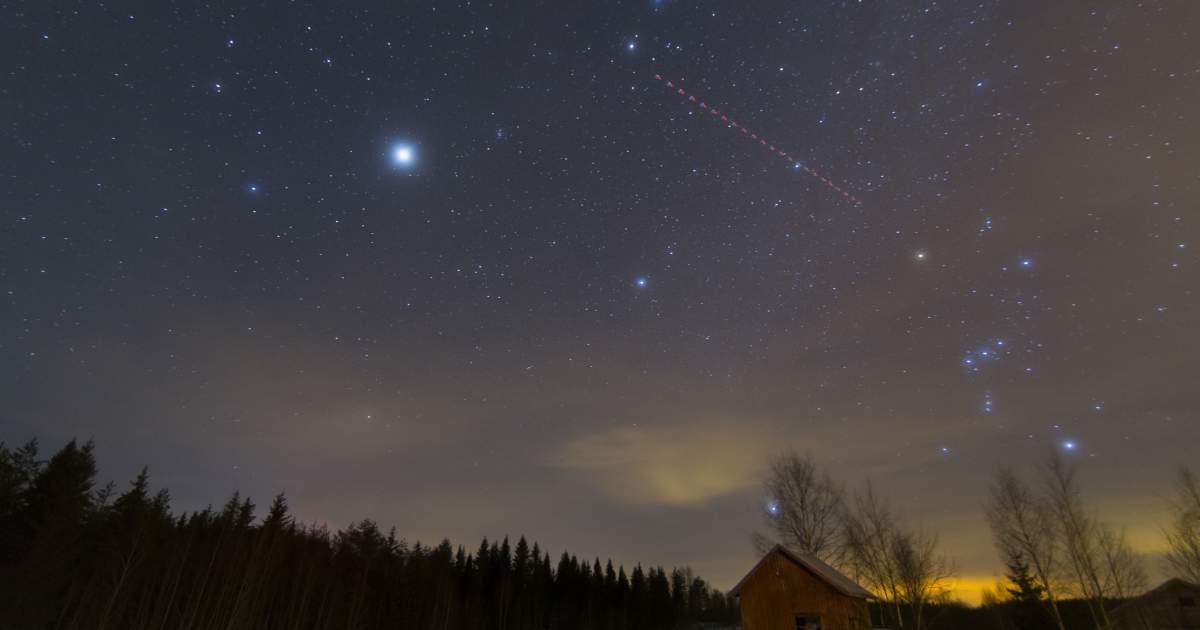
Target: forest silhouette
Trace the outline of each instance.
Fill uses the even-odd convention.
[[[152,491],[145,468],[121,493],[111,484],[98,486],[93,443],[69,442],[47,461],[40,460],[36,441],[11,450],[0,442],[0,626],[5,628],[226,630],[242,628],[303,630],[310,628],[541,629],[628,630],[736,623],[737,610],[731,599],[685,568],[635,567],[631,571],[562,553],[556,564],[535,542],[484,539],[473,553],[446,540],[433,547],[407,541],[366,518],[333,533],[323,526],[299,524],[289,512],[285,495],[276,496],[260,520],[253,502],[235,492],[221,508],[174,514],[167,489]]]

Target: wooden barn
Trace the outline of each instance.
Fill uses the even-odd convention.
[[[1191,584],[1180,579],[1173,578],[1138,597],[1132,599],[1110,612],[1113,630],[1200,630],[1200,585]]]
[[[874,595],[832,567],[813,556],[776,546],[759,561],[731,592],[739,598],[743,630],[870,630],[868,600],[875,599]]]

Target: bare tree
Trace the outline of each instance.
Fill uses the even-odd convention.
[[[1075,580],[1079,594],[1088,601],[1088,606],[1097,628],[1108,628],[1110,623],[1104,604],[1105,589],[1104,584],[1103,554],[1099,542],[1099,526],[1095,519],[1085,512],[1078,483],[1076,479],[1076,466],[1065,463],[1057,451],[1052,451],[1044,471],[1046,499],[1053,512],[1064,551]]]
[[[770,536],[755,532],[753,542],[760,552],[767,552],[773,545],[772,538],[787,547],[807,552],[830,564],[841,565],[843,549],[841,533],[841,519],[844,502],[844,490],[829,474],[819,470],[809,455],[801,456],[792,451],[776,458],[764,483],[764,490],[770,501],[764,516],[764,524]]]
[[[1105,523],[1098,523],[1097,528],[1097,545],[1100,551],[1105,580],[1103,592],[1106,596],[1121,599],[1126,599],[1136,596],[1146,588],[1147,578],[1140,558],[1128,543],[1124,529],[1117,530]]]
[[[1169,565],[1177,575],[1193,583],[1200,583],[1200,482],[1190,469],[1181,466],[1176,482],[1174,496],[1170,502],[1170,522],[1164,529],[1168,549],[1166,557]]]
[[[992,486],[987,515],[995,544],[1006,563],[1019,559],[1031,566],[1038,584],[1046,594],[1046,603],[1058,629],[1066,630],[1059,610],[1055,576],[1058,568],[1058,551],[1060,542],[1053,512],[1049,504],[1037,496],[1032,489],[1008,469],[997,470]]]
[[[892,555],[895,563],[899,595],[908,607],[913,626],[917,630],[924,628],[923,612],[926,604],[943,597],[948,591],[948,582],[955,573],[952,563],[937,551],[938,537],[919,530],[896,532],[892,542]]]
[[[857,580],[865,582],[875,594],[892,604],[898,625],[903,628],[903,621],[900,614],[901,592],[899,573],[896,563],[894,542],[897,536],[897,525],[895,517],[885,502],[874,493],[873,486],[868,482],[860,492],[855,493],[852,504],[848,505],[843,515],[843,532],[847,567]]]
[[[751,539],[759,551],[766,552],[778,541],[786,547],[806,552],[850,574],[873,590],[886,605],[884,613],[894,615],[897,625],[904,627],[902,608],[907,608],[915,629],[922,629],[924,607],[946,591],[946,585],[953,572],[951,564],[937,552],[937,537],[917,530],[908,530],[869,482],[848,501],[844,489],[829,475],[818,468],[809,455],[801,456],[793,452],[776,457],[764,482],[764,490],[770,502],[764,517],[767,533],[755,532]]]

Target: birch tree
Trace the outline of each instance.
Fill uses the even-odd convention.
[[[1178,576],[1193,583],[1200,583],[1200,482],[1189,468],[1181,466],[1176,481],[1174,495],[1169,503],[1169,521],[1164,531],[1168,547],[1166,558],[1169,567]]]
[[[844,489],[827,473],[820,470],[810,456],[792,452],[781,455],[774,460],[764,483],[764,490],[769,502],[764,514],[764,524],[770,535],[755,534],[753,540],[760,553],[768,552],[776,540],[785,547],[809,553],[830,564],[836,565],[842,563],[844,548],[841,532],[844,507]]]
[[[990,499],[987,509],[987,517],[993,536],[994,543],[1006,564],[1026,563],[1032,570],[1038,586],[1045,594],[1047,606],[1058,630],[1066,630],[1058,605],[1058,595],[1055,577],[1059,568],[1059,550],[1060,542],[1052,508],[1010,469],[1001,469],[996,472],[990,490]]]

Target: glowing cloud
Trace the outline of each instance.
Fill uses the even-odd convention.
[[[562,445],[548,461],[551,466],[577,473],[587,482],[618,501],[629,504],[683,506],[700,505],[716,498],[758,485],[761,473],[775,447],[765,437],[735,423],[693,422],[685,425],[627,426],[577,438]]]

